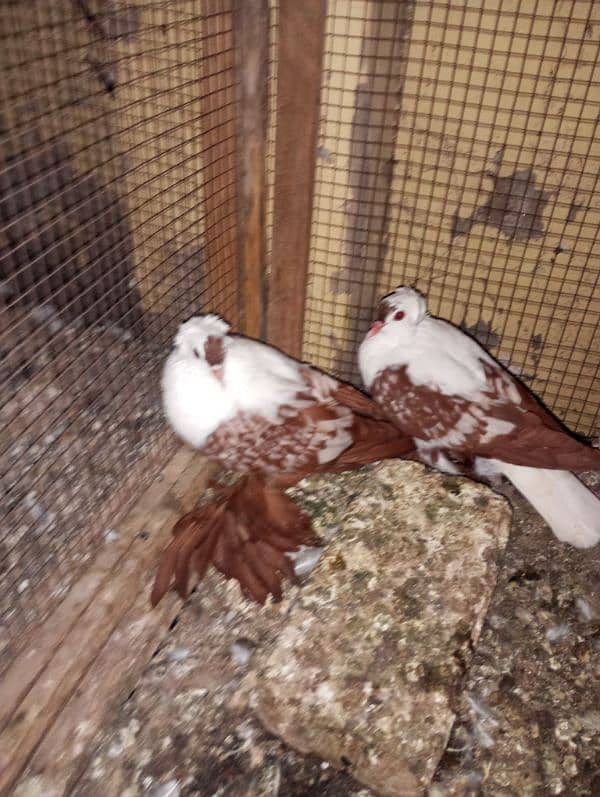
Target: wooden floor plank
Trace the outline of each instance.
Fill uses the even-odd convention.
[[[0,729],[4,728],[30,687],[91,601],[105,579],[113,573],[116,565],[132,544],[133,535],[126,533],[127,528],[133,529],[140,524],[140,513],[161,499],[168,485],[173,483],[192,458],[192,451],[181,448],[160,475],[149,487],[140,500],[132,509],[127,518],[127,525],[123,524],[119,539],[101,550],[89,568],[70,590],[64,600],[44,623],[33,643],[13,662],[0,681]]]
[[[167,465],[158,479],[144,495],[121,527],[122,544],[120,558],[109,567],[108,560],[102,561],[99,573],[90,579],[87,588],[98,585],[87,606],[75,619],[58,648],[52,651],[49,660],[38,670],[36,679],[31,683],[34,667],[27,670],[30,687],[18,706],[13,705],[12,715],[0,736],[0,792],[13,784],[71,696],[132,606],[138,605],[138,612],[145,603],[149,619],[145,617],[139,632],[145,629],[146,639],[150,639],[153,622],[159,631],[162,613],[152,615],[149,608],[149,585],[158,557],[168,542],[168,531],[182,511],[190,507],[204,488],[212,470],[201,457],[182,449]],[[11,669],[10,681],[2,683],[0,702],[11,686],[18,684],[19,667],[22,671],[27,661],[16,661]],[[119,677],[114,661],[113,674],[106,685],[105,704]],[[45,658],[42,646],[31,659],[38,665]],[[125,671],[139,654],[130,647],[131,660],[122,662]],[[53,643],[49,631],[48,638],[40,641]]]

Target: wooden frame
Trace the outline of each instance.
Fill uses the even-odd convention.
[[[268,340],[293,356],[302,356],[303,323],[309,252],[311,215],[319,116],[319,105],[326,5],[325,0],[281,0],[279,6],[278,83],[277,100],[274,208],[271,279],[269,287],[268,320]]]
[[[0,682],[0,793],[6,793],[26,770],[42,781],[44,794],[60,794],[70,786],[85,767],[93,751],[90,744],[112,705],[125,698],[182,604],[172,593],[152,612],[149,602],[150,586],[161,553],[168,541],[171,527],[181,514],[192,507],[214,473],[214,468],[188,448],[181,448],[166,465],[120,526],[120,540],[106,544],[88,570],[71,589],[64,601],[45,623],[33,645],[17,657]]]

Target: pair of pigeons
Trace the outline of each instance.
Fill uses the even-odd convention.
[[[343,471],[389,457],[415,459],[440,470],[484,480],[504,474],[539,512],[559,539],[584,549],[600,541],[600,501],[570,472],[600,468],[600,452],[575,439],[526,388],[487,353],[478,343],[448,322],[428,315],[425,297],[411,288],[401,287],[380,301],[376,318],[359,349],[358,358],[362,377],[370,396],[284,354],[269,345],[230,332],[228,324],[213,314],[190,319],[180,327],[164,369],[162,385],[164,408],[170,424],[182,439],[227,469],[243,475],[233,487],[223,488],[213,502],[182,517],[173,530],[174,537],[158,569],[151,600],[155,606],[173,582],[182,597],[186,596],[190,568],[201,578],[211,563],[227,577],[237,579],[246,594],[262,604],[269,594],[280,600],[283,576],[293,579],[294,571],[286,553],[314,543],[310,520],[282,491],[310,473]]]

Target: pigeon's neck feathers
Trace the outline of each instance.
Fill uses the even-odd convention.
[[[163,408],[168,421],[178,435],[189,444],[197,448],[202,447],[210,434],[215,431],[219,424],[234,417],[236,410],[235,405],[224,389],[222,384],[215,376],[207,362],[201,358],[197,358],[176,347],[168,357],[163,370],[162,383]]]

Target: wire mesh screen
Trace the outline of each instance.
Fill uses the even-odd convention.
[[[357,381],[355,351],[368,326],[377,297],[400,284],[412,284],[428,294],[431,311],[460,324],[536,391],[569,425],[584,434],[598,434],[600,394],[600,306],[598,254],[600,144],[597,135],[600,106],[600,5],[592,0],[457,2],[349,2],[330,0],[328,10],[304,346],[304,356]]]
[[[175,439],[164,431],[158,399],[159,368],[177,323],[207,305],[237,322],[237,276],[235,242],[234,88],[231,2],[80,0],[34,0],[0,3],[1,116],[0,121],[0,368],[2,377],[1,436],[2,532],[0,538],[0,664],[13,654],[25,631],[51,611],[96,552],[116,538],[119,518],[173,451]]]
[[[269,276],[271,269],[271,247],[273,232],[274,189],[275,177],[276,118],[278,57],[277,59],[278,39],[279,7],[278,0],[269,0],[269,41],[268,64],[268,97],[267,120],[267,137],[265,153],[265,173],[266,191],[265,214],[265,274]]]

